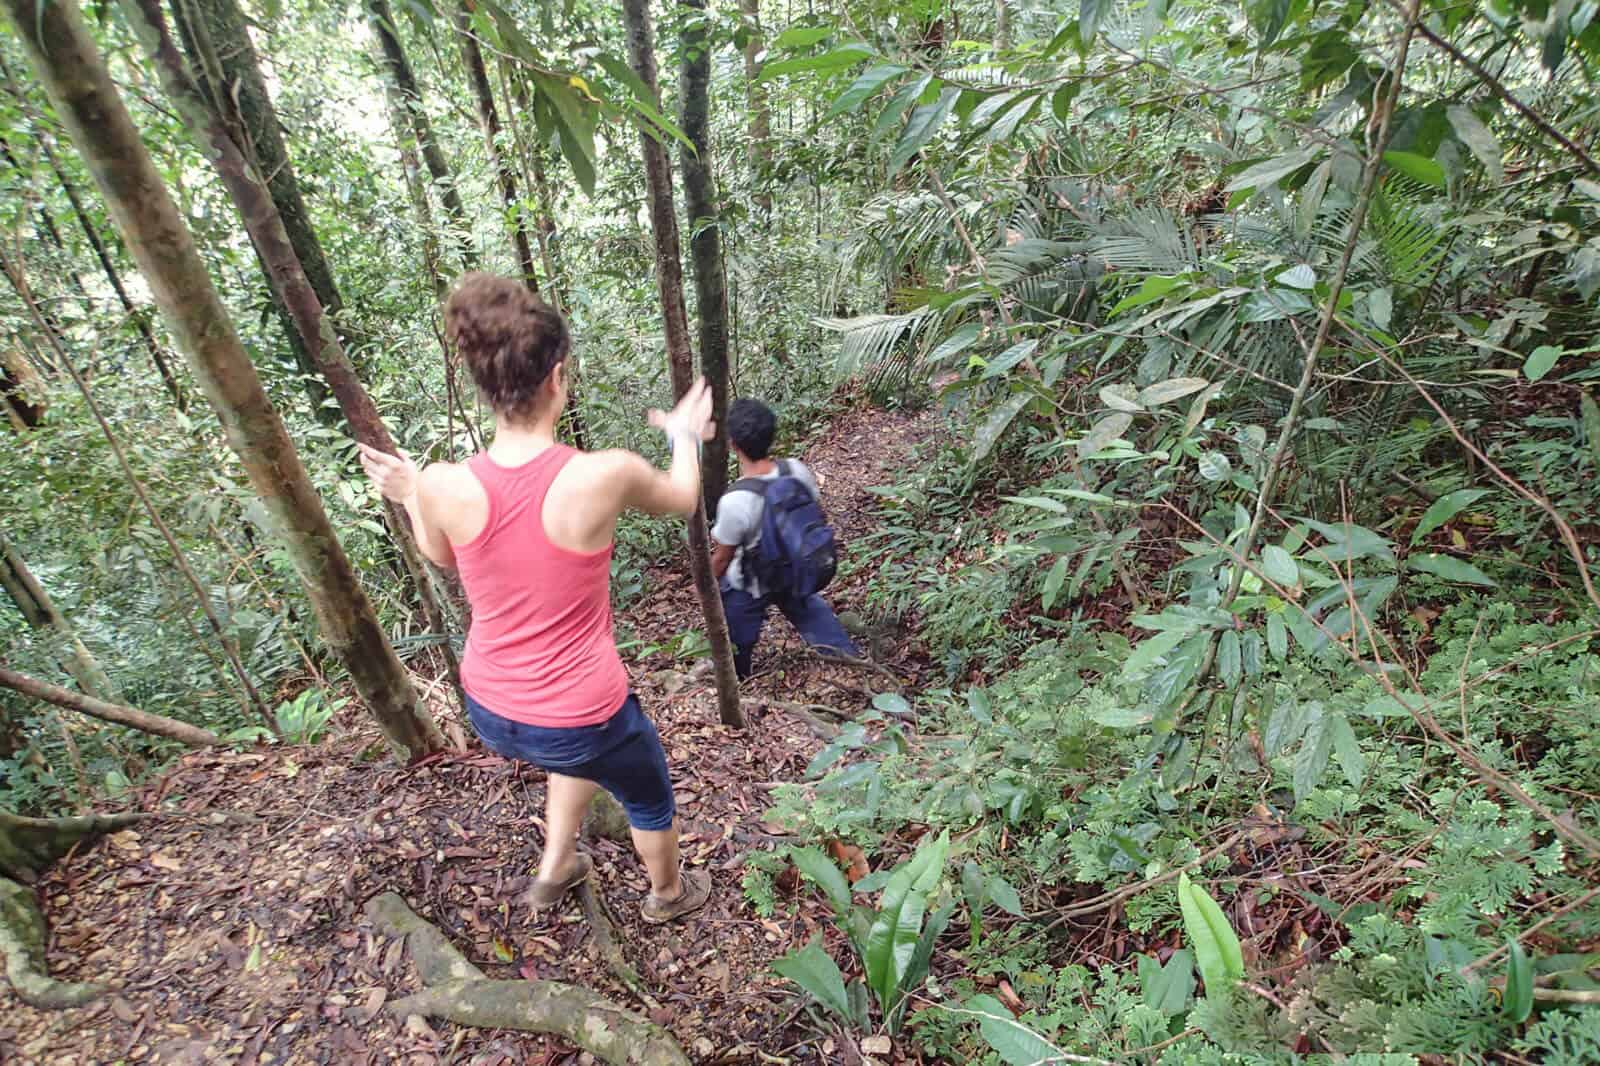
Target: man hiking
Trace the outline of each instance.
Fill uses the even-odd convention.
[[[768,608],[775,604],[810,646],[820,650],[854,656],[859,654],[829,605],[816,593],[834,576],[834,539],[821,513],[819,488],[812,472],[797,459],[774,460],[770,454],[777,427],[776,415],[764,403],[746,397],[731,405],[727,418],[729,440],[740,465],[740,478],[719,501],[713,532],[713,569],[718,577],[739,679],[747,679],[751,673],[753,652],[761,633]]]
[[[674,794],[660,737],[633,694],[614,640],[609,592],[609,568],[617,519],[625,508],[656,515],[691,515],[700,496],[699,444],[711,433],[709,391],[699,381],[670,413],[650,411],[649,422],[665,432],[673,449],[670,471],[660,470],[635,453],[619,450],[584,453],[556,441],[556,424],[567,401],[571,339],[566,321],[519,281],[481,273],[466,274],[444,306],[445,329],[496,419],[492,444],[463,464],[435,463],[420,472],[410,459],[361,446],[361,462],[384,496],[405,505],[421,552],[438,565],[458,568],[473,615],[460,674],[472,726],[491,751],[548,770],[543,854],[528,898],[536,910],[552,906],[591,875],[592,861],[574,847],[584,813],[598,787],[614,794],[625,810],[652,889],[641,906],[644,920],[659,923],[679,918],[705,905],[711,886],[707,872],[681,869]]]

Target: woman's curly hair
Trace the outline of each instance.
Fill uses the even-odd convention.
[[[478,271],[464,275],[444,305],[445,334],[456,347],[485,401],[498,413],[517,421],[533,416],[538,404],[538,392],[556,364],[569,358],[571,334],[564,318],[519,281]]]

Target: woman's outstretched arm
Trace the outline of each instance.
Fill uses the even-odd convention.
[[[428,518],[430,512],[437,512],[438,508],[424,506],[424,496],[431,498],[450,494],[456,470],[452,464],[434,464],[420,474],[409,454],[402,450],[397,457],[362,444],[358,444],[362,465],[384,497],[402,505],[407,512],[418,548],[435,565],[446,568],[455,568],[454,552],[441,526]]]

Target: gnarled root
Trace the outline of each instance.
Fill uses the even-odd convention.
[[[57,981],[48,976],[45,955],[46,928],[44,919],[32,889],[6,877],[0,877],[0,951],[6,958],[6,976],[20,1000],[35,1008],[53,1010],[82,1006],[97,997],[104,990],[98,985]]]
[[[616,934],[615,928],[601,896],[593,889],[592,879],[579,885],[576,892],[589,925],[592,943],[614,977],[649,1009],[655,1010],[659,1005],[649,994],[641,976],[627,960]]]
[[[689,1060],[667,1031],[580,987],[559,982],[488,980],[434,926],[417,916],[398,895],[388,892],[370,901],[365,911],[374,924],[392,935],[404,936],[425,986],[424,990],[390,1004],[390,1009],[402,1016],[414,1014],[441,1018],[478,1028],[505,1028],[556,1035],[616,1066],[689,1066]]]

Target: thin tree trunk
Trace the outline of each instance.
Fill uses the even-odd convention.
[[[81,641],[74,628],[60,612],[5,533],[0,529],[0,584],[31,627],[49,634],[53,654],[65,672],[75,680],[84,693],[97,699],[115,701],[121,698],[120,692],[98,661]]]
[[[133,303],[97,229],[84,208],[76,188],[67,177],[54,152],[49,135],[41,133],[39,143],[72,208],[82,230],[126,314],[140,335],[156,369],[179,411],[188,411],[188,399],[158,342],[146,317]]]
[[[503,202],[505,223],[509,230],[516,262],[527,287],[534,292],[538,292],[538,281],[531,247],[526,230],[526,212],[522,210],[514,171],[499,144],[500,122],[482,51],[471,24],[470,0],[458,0],[453,15],[464,66],[474,94],[480,128],[484,136],[489,161],[497,176]]]
[[[692,146],[680,149],[687,217],[691,228],[691,252],[699,327],[701,373],[711,386],[716,434],[704,447],[702,477],[706,513],[714,518],[728,478],[727,410],[729,399],[729,321],[720,224],[709,131],[710,43],[706,28],[706,0],[682,0],[691,11],[681,37],[682,71],[682,130]]]
[[[398,26],[386,0],[364,0],[370,24],[378,40],[388,79],[399,93],[413,137],[440,195],[447,216],[454,227],[462,268],[466,271],[477,270],[479,257],[472,243],[472,229],[450,169],[435,137],[426,114],[420,89],[398,33]]]
[[[216,112],[230,124],[242,153],[256,164],[279,214],[284,229],[307,278],[349,354],[370,340],[343,316],[344,305],[334,272],[315,231],[247,25],[246,17],[237,0],[174,0],[172,6],[181,34],[188,39],[190,58],[201,89],[206,92]]]
[[[416,218],[422,246],[424,264],[436,302],[442,304],[448,295],[448,282],[442,266],[442,254],[422,173],[422,165],[417,149],[416,137],[410,123],[408,106],[403,95],[392,79],[385,77],[383,81],[388,114],[400,159],[403,180],[412,209]],[[375,53],[380,64],[386,63],[381,44],[375,44]]]
[[[276,726],[272,714],[251,680],[241,658],[237,644],[225,628],[212,603],[209,592],[189,563],[186,555],[129,462],[119,438],[101,411],[86,380],[76,366],[67,350],[51,337],[57,358],[70,375],[111,448],[118,467],[133,493],[172,554],[175,565],[186,581],[246,696],[245,707],[247,713],[253,711],[275,732]],[[27,309],[42,330],[44,326],[43,317],[18,264],[12,262],[0,249],[0,268],[11,278]]]
[[[772,161],[770,100],[767,87],[757,82],[761,67],[760,56],[765,49],[760,20],[760,0],[740,0],[740,9],[749,32],[743,52],[746,81],[747,111],[747,138],[758,187],[762,189],[755,197],[755,202],[764,215],[770,216],[773,200],[765,185]]]
[[[995,0],[995,14],[996,18],[995,41],[997,49],[1005,49],[1010,47],[1011,30],[1011,19],[1009,5],[1009,0]]]
[[[43,419],[46,409],[46,390],[44,381],[27,357],[11,343],[0,345],[0,395],[13,426],[18,432],[36,428]]]
[[[269,512],[315,608],[324,638],[347,669],[370,710],[396,747],[417,756],[444,748],[444,738],[422,705],[406,671],[389,644],[282,423],[269,400],[198,253],[192,237],[148,153],[72,0],[59,0],[41,7],[32,0],[3,0],[33,66],[100,189],[134,259],[146,279],[193,374],[217,412],[225,434]],[[149,40],[154,29],[133,7],[135,29]]]
[[[191,746],[210,746],[220,743],[219,738],[210,731],[169,718],[73,691],[0,666],[0,684],[32,698],[143,732],[175,739]]]
[[[166,90],[190,132],[208,148],[208,154],[242,218],[276,295],[290,314],[293,327],[322,377],[327,381],[356,440],[392,454],[398,449],[368,393],[359,381],[311,279],[298,256],[268,186],[234,138],[239,131],[214,109],[189,75],[161,17],[160,0],[129,0],[128,6],[142,14],[149,52]],[[385,501],[386,519],[431,630],[446,635],[451,631],[406,518],[397,505]],[[448,642],[442,647],[452,680],[458,682],[458,664]]]
[[[684,300],[678,229],[673,200],[670,162],[664,144],[641,127],[640,136],[646,180],[646,188],[655,247],[657,289],[662,307],[664,332],[675,396],[680,398],[693,386],[693,359]],[[719,713],[722,723],[741,729],[745,724],[722,601],[710,566],[708,529],[702,500],[688,524],[688,547],[691,570],[704,615],[718,692]],[[654,35],[647,0],[623,0],[630,63],[659,108],[657,68],[654,52]],[[6,0],[10,3],[21,3],[27,0]]]

